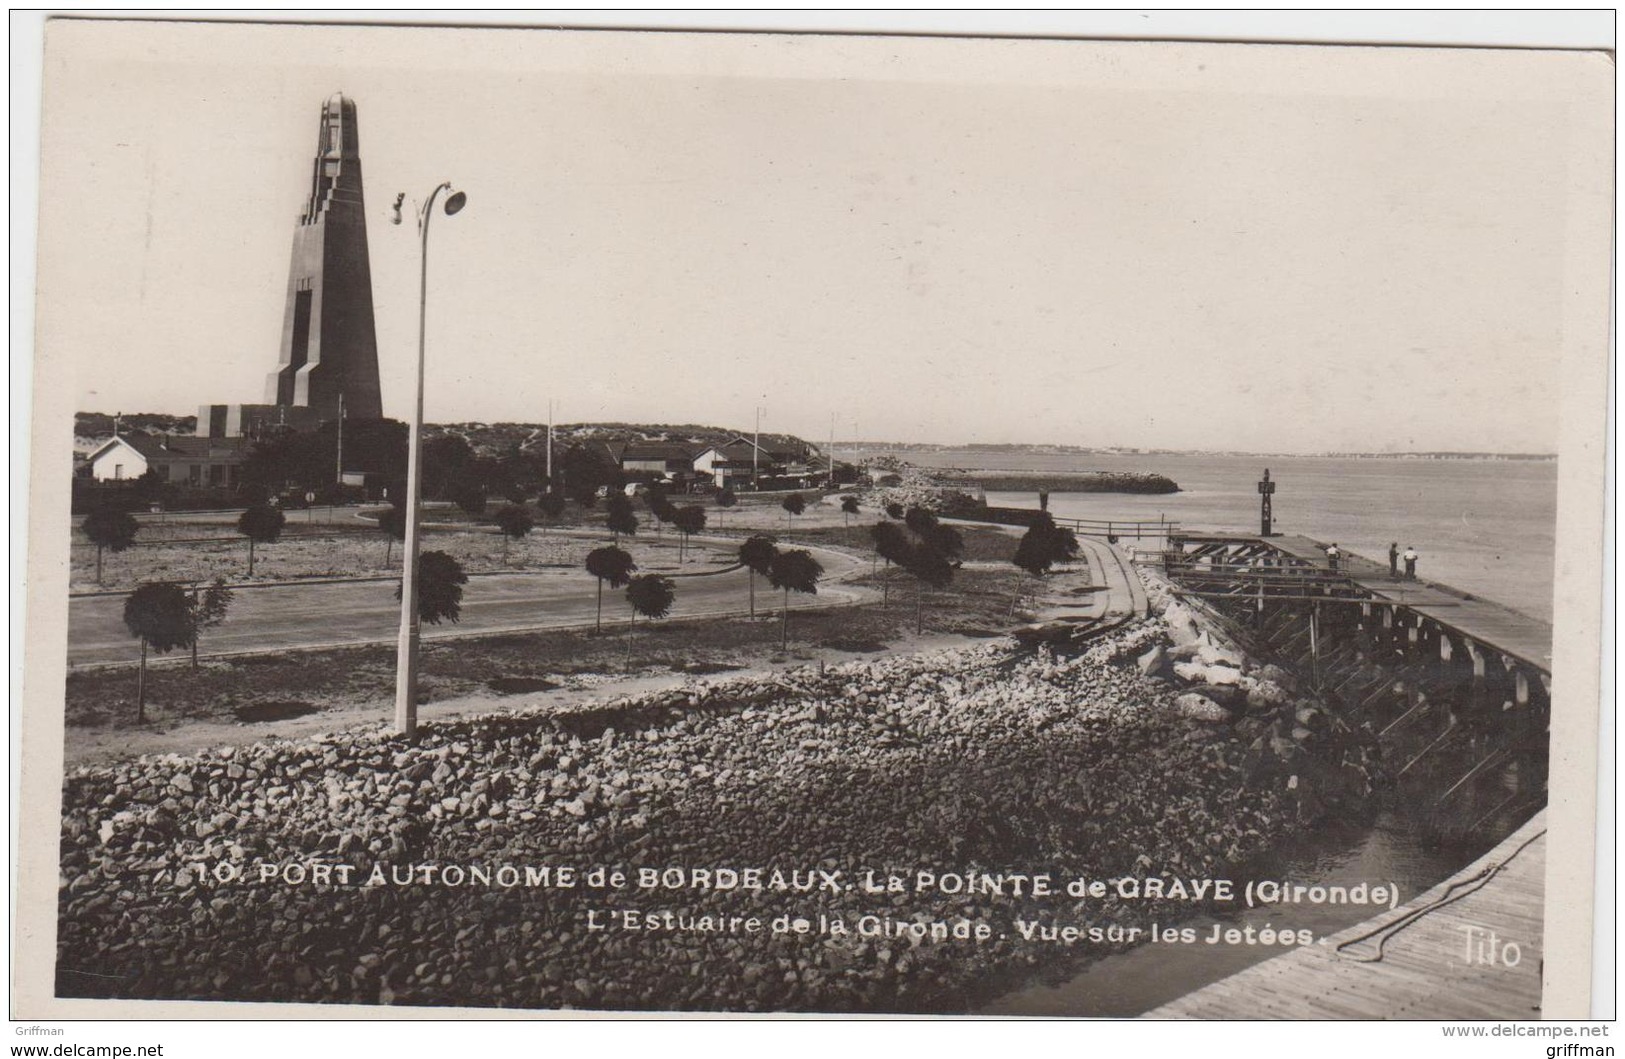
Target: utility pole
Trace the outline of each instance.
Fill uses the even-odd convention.
[[[553,454],[554,432],[554,413],[556,401],[550,397],[549,402],[549,415],[547,435],[547,457],[546,461],[547,491],[551,492],[553,488]]]
[[[829,448],[826,456],[828,463],[828,487],[833,489],[835,485],[835,470],[834,466],[835,460],[835,435],[836,415],[832,413],[831,420]]]
[[[337,435],[336,484],[342,488],[343,482],[343,424],[345,416],[344,405],[344,397],[342,389],[339,394],[338,408]]]
[[[753,490],[759,490],[759,465],[760,443],[760,423],[762,408],[758,405],[755,410],[756,414],[753,450],[753,467],[752,486]]]

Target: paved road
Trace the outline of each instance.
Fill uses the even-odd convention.
[[[399,606],[394,597],[397,581],[280,585],[237,589],[229,616],[222,625],[205,633],[200,642],[200,656],[341,644],[392,642],[398,629]],[[425,639],[484,631],[592,624],[596,615],[596,581],[576,570],[473,576],[465,587],[460,623],[423,626]],[[140,649],[122,622],[123,596],[80,597],[70,600],[68,662],[74,664],[135,661]],[[742,570],[678,579],[672,618],[745,612],[748,605],[747,572]],[[863,560],[818,549],[829,583],[868,567]],[[823,582],[816,597],[792,597],[791,608],[859,598],[858,589]],[[605,623],[623,623],[629,615],[622,590],[604,590]],[[775,608],[783,597],[759,578],[756,589],[758,608]]]

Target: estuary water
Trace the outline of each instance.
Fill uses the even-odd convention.
[[[1275,530],[1338,543],[1341,548],[1384,563],[1391,541],[1419,552],[1418,575],[1477,594],[1548,622],[1552,620],[1557,476],[1556,461],[1454,460],[1012,453],[947,451],[898,453],[918,466],[994,470],[1059,471],[1137,471],[1164,474],[1182,487],[1177,494],[1053,493],[1049,508],[1057,517],[1143,519],[1165,517],[1187,529],[1258,532],[1259,500],[1256,484],[1267,466],[1277,486],[1274,503]],[[1037,493],[988,492],[990,505],[1038,507]]]
[[[1303,534],[1383,562],[1391,542],[1419,551],[1418,574],[1551,621],[1555,550],[1556,462],[1539,461],[1433,460],[1014,453],[942,451],[897,453],[901,459],[926,467],[1024,471],[1138,471],[1166,475],[1183,491],[1165,495],[1052,493],[1048,507],[1058,517],[1136,520],[1166,519],[1190,530],[1259,531],[1258,481],[1267,466],[1275,483],[1274,524],[1279,532]],[[1138,1015],[1277,953],[1257,946],[1142,944],[1049,979],[1015,981],[979,1014],[1121,1017]],[[1398,806],[1371,825],[1328,825],[1277,848],[1248,876],[1348,886],[1379,881],[1397,885],[1407,901],[1485,853],[1508,832],[1490,829],[1446,843]],[[1180,922],[1205,938],[1215,923],[1228,927],[1309,929],[1319,938],[1368,919],[1375,910],[1356,906],[1276,906],[1216,915],[1207,913]],[[1037,493],[988,492],[992,505],[1037,508]]]
[[[1076,973],[1020,984],[977,1012],[986,1015],[1134,1017],[1283,952],[1290,948],[1202,943],[1190,944],[1145,944],[1095,960]],[[1370,827],[1331,824],[1277,848],[1270,856],[1267,875],[1251,872],[1239,878],[1271,879],[1286,882],[1355,888],[1358,884],[1398,886],[1401,903],[1409,901],[1492,849],[1505,834],[1488,833],[1443,845],[1399,815],[1386,814]],[[1167,925],[1194,928],[1199,940],[1209,937],[1215,924],[1225,928],[1251,927],[1256,931],[1309,930],[1319,939],[1364,922],[1386,910],[1354,904],[1279,904],[1221,913],[1203,912]]]

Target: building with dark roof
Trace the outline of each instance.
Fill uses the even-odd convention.
[[[240,437],[204,437],[134,434],[113,437],[85,456],[91,470],[91,477],[99,481],[134,480],[153,470],[161,481],[194,486],[236,488],[240,467],[249,442]]]
[[[749,439],[738,438],[725,444],[710,446],[694,456],[692,463],[693,472],[697,477],[710,480],[716,488],[749,489],[755,475],[764,478],[807,478],[812,472],[809,450],[801,446],[765,443],[759,447]]]
[[[688,443],[662,441],[658,442],[628,442],[621,450],[618,457],[619,466],[624,473],[635,475],[653,474],[660,476],[687,476],[693,473],[693,462],[696,446]]]

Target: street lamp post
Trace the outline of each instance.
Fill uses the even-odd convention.
[[[414,411],[410,426],[405,513],[405,530],[400,624],[398,640],[395,727],[399,733],[409,737],[415,735],[417,724],[417,675],[420,636],[419,591],[419,510],[421,479],[421,442],[424,396],[428,233],[434,205],[441,192],[451,190],[450,182],[442,182],[431,193],[418,216],[421,245],[419,336]],[[457,214],[467,202],[463,192],[452,192],[444,202],[447,215]],[[400,224],[401,195],[396,201],[394,223]]]

